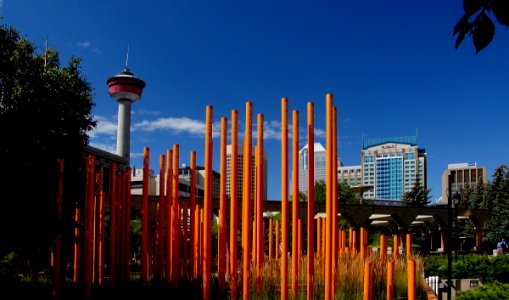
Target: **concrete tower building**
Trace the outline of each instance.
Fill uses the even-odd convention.
[[[118,112],[117,146],[116,154],[130,162],[130,137],[131,115],[131,104],[141,98],[141,95],[146,83],[132,74],[127,67],[117,75],[109,78],[106,82],[108,86],[108,91],[111,97],[117,100],[119,105]]]
[[[326,149],[320,143],[316,142],[314,144],[314,182],[321,180],[325,181],[326,173]],[[307,194],[308,190],[308,184],[307,180],[308,174],[308,143],[299,151],[299,191]]]
[[[476,162],[469,162],[467,163],[461,163],[449,164],[447,169],[443,172],[442,181],[442,188],[441,199],[440,203],[447,203],[448,199],[449,188],[451,189],[450,196],[457,191],[460,192],[463,188],[472,187],[472,188],[478,185],[488,183],[487,167],[478,167]]]

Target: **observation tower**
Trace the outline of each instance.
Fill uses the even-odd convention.
[[[126,63],[125,69],[117,75],[109,78],[106,82],[108,86],[108,91],[111,97],[117,100],[118,104],[118,118],[117,141],[117,147],[116,154],[130,162],[130,137],[131,115],[131,104],[140,99],[143,90],[146,84],[143,80],[133,75],[128,68]]]

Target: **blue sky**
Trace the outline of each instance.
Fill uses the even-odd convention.
[[[418,143],[428,154],[428,183],[433,199],[440,196],[442,175],[448,164],[474,161],[487,168],[490,179],[496,167],[508,163],[509,134],[509,31],[497,23],[495,38],[487,48],[476,55],[469,36],[457,50],[454,46],[453,26],[463,14],[461,1],[342,1],[192,0],[164,1],[0,0],[2,22],[15,27],[42,50],[47,38],[49,46],[59,50],[63,63],[73,54],[82,58],[83,73],[94,89],[95,99],[94,114],[99,123],[91,139],[92,146],[115,152],[117,104],[107,93],[106,79],[119,73],[124,68],[129,44],[129,69],[148,83],[140,101],[133,104],[131,147],[131,164],[141,168],[143,147],[150,147],[152,168],[158,171],[159,155],[179,143],[181,163],[188,163],[190,150],[197,150],[197,164],[204,165],[204,126],[206,105],[213,105],[214,121],[219,124],[221,116],[229,118],[232,109],[238,109],[242,132],[246,101],[253,102],[254,114],[264,113],[266,137],[265,144],[269,157],[268,199],[280,199],[280,101],[283,96],[289,98],[289,110],[300,110],[300,147],[305,145],[306,102],[314,102],[317,140],[325,145],[322,133],[325,128],[325,95],[332,92],[338,113],[338,155],[346,165],[359,165],[363,138],[418,135]],[[219,137],[214,139],[214,167],[218,170]]]

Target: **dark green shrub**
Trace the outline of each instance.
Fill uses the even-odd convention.
[[[456,296],[456,300],[470,300],[479,299],[492,300],[509,299],[509,284],[496,281],[480,286],[468,291],[461,292]]]

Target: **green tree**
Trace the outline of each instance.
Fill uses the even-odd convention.
[[[401,202],[402,206],[411,206],[420,207],[427,206],[429,203],[430,199],[429,192],[430,194],[430,189],[426,189],[422,186],[420,184],[417,180],[413,188],[409,191],[404,193],[402,197]]]
[[[486,240],[494,245],[500,237],[507,237],[509,230],[509,169],[506,165],[502,165],[495,169],[492,182],[490,184],[486,196],[490,198],[490,200],[485,201],[488,205],[487,209],[491,210],[492,214],[492,219],[488,222],[486,230],[485,239]]]
[[[41,53],[37,53],[35,47],[27,38],[21,37],[17,30],[6,25],[0,25],[0,141],[0,155],[3,169],[0,176],[0,193],[3,199],[0,214],[0,249],[2,256],[8,251],[15,251],[20,259],[29,260],[32,271],[42,268],[48,261],[51,244],[57,231],[66,231],[72,234],[73,226],[69,226],[77,203],[83,192],[82,186],[83,148],[88,142],[87,132],[96,126],[91,114],[93,106],[91,85],[83,78],[79,58],[73,56],[65,67],[61,67],[58,52],[53,49],[47,49]],[[65,159],[63,218],[62,222],[57,222],[56,198],[58,190],[59,169],[57,162],[59,158]]]
[[[340,203],[353,204],[360,204],[360,198],[359,194],[352,189],[347,183],[343,182],[338,182],[337,187],[338,200]],[[315,191],[315,203],[325,203],[326,195],[326,184],[324,180],[315,181],[314,187]]]
[[[493,39],[495,32],[495,25],[492,19],[494,18],[500,25],[507,27],[509,24],[509,2],[506,0],[463,0],[463,4],[464,14],[454,26],[453,35],[457,36],[455,45],[457,49],[463,41],[466,35],[468,34],[472,37],[473,43],[477,53],[486,48]]]

